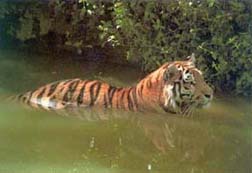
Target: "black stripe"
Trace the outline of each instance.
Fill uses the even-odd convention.
[[[117,97],[116,102],[116,107],[118,110],[119,106],[119,99]],[[123,88],[117,88],[117,92],[120,92],[122,89]]]
[[[180,97],[182,100],[183,96],[190,96],[190,94],[182,93],[182,85],[180,88]],[[182,81],[183,85],[187,82],[183,81],[183,83]],[[185,87],[184,86],[184,88],[185,88]]]
[[[178,84],[179,86],[179,82],[175,82],[173,87],[173,91],[172,89],[174,96],[175,98],[179,93],[176,92],[176,88]]]
[[[17,97],[17,100],[20,101],[21,101],[21,100],[24,95],[23,94],[19,94]]]
[[[95,102],[97,99],[99,92],[100,92],[101,84],[100,82],[97,82],[93,84],[90,86],[90,104],[88,105],[93,106]],[[94,89],[97,85],[97,89],[96,90],[94,94]]]
[[[41,99],[46,90],[46,87],[43,88],[43,89],[37,97],[36,100],[37,98],[37,103],[36,104],[40,106],[41,104]]]
[[[27,93],[23,94],[21,94],[17,96],[17,100],[23,103],[25,103],[27,96],[26,97]]]
[[[140,96],[142,97],[143,90],[144,86],[143,82],[140,88]]]
[[[68,89],[65,94],[64,93],[63,100],[64,102],[68,102],[71,101],[72,96],[74,91],[74,89],[77,83],[78,85],[79,81],[79,80],[75,81],[71,81],[71,82],[68,87]]]
[[[108,107],[107,98],[105,94],[104,93],[104,98],[103,99],[104,103],[104,107],[107,108]]]
[[[122,88],[117,88],[117,91],[119,92],[124,89]]]
[[[155,79],[156,82],[158,82],[160,75],[160,73],[161,75],[160,70]]]
[[[33,93],[34,93],[34,91],[30,91],[28,98],[27,96],[26,104],[30,105],[31,98]]]
[[[136,87],[134,87],[132,91],[133,98],[134,104],[135,102],[136,109],[138,109],[138,104],[136,91]]]
[[[178,90],[179,94],[178,92],[180,99],[182,99],[182,94],[181,96],[182,90],[181,83],[178,83]]]
[[[123,103],[124,96],[126,91],[124,90],[122,93],[121,97],[120,98],[121,107],[124,108],[124,101]]]
[[[148,79],[147,84],[147,88],[151,88],[152,86],[152,84],[151,79]]]
[[[42,91],[41,91],[37,97],[37,99],[40,98],[41,99],[46,90],[46,87],[44,87]]]
[[[57,86],[62,82],[56,82],[52,84],[51,83],[50,89],[47,95],[48,97],[52,95],[52,93],[56,90]]]
[[[70,79],[62,81],[63,83],[63,85],[68,85],[66,84],[71,83],[75,81],[77,79]]]
[[[116,107],[118,110],[119,106],[119,101],[117,97],[116,102]]]
[[[190,94],[185,94],[182,93],[180,94],[181,98],[180,96],[181,100],[183,96],[190,96]]]
[[[74,85],[73,84],[69,95],[69,100],[74,101],[72,99],[73,95],[76,90],[77,87],[80,82],[80,80],[76,81]]]
[[[172,90],[174,96],[175,98],[177,94],[176,93],[176,83],[174,83]]]
[[[131,87],[128,93],[127,99],[128,103],[128,106],[129,110],[133,110],[133,103],[131,99],[131,98],[130,94],[132,89]]]
[[[21,102],[25,103],[27,98],[27,97],[28,96],[24,95],[21,100]]]
[[[30,104],[27,102],[31,99],[27,100],[26,101],[27,97],[27,94],[30,93],[34,93],[30,91],[31,92],[24,93],[26,94],[20,94],[16,97],[17,101],[21,101],[19,102]],[[31,96],[30,94],[29,96]]]
[[[115,94],[116,88],[111,86],[110,86],[108,90],[108,94],[109,104],[112,108],[113,105],[112,100],[113,100],[114,92]]]
[[[78,106],[82,104],[84,99],[83,97],[84,97],[85,88],[87,83],[89,83],[89,81],[86,81],[82,87],[79,94],[77,98],[77,104]]]

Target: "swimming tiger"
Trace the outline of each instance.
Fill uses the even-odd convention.
[[[192,55],[187,57],[186,61],[177,61],[165,63],[159,68],[145,77],[134,86],[122,88],[115,87],[103,82],[96,80],[90,80],[72,79],[54,82],[25,93],[18,96],[18,100],[19,100],[34,107],[39,107],[56,110],[71,107],[91,107],[110,108],[123,109],[132,111],[151,110],[156,110],[161,109],[167,112],[183,114],[187,114],[196,107],[203,107],[209,104],[213,97],[213,91],[204,80],[201,71],[195,67],[195,57],[193,53]]]

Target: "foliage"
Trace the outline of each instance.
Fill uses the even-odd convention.
[[[37,38],[39,34],[46,34],[48,31],[48,25],[43,25],[44,21],[48,23],[50,22],[43,20],[43,19],[41,14],[42,10],[40,7],[38,2],[25,0],[26,1],[20,2],[21,1],[5,2],[6,1],[0,2],[0,16],[1,32],[1,36],[4,37],[13,37],[18,40],[24,41],[33,38]],[[41,27],[44,30],[40,30],[40,24],[43,27]]]
[[[229,1],[225,0],[192,0],[152,1],[125,1],[121,0],[107,1],[75,0],[68,1],[58,0],[52,0],[48,3],[41,3],[41,1],[25,1],[25,3],[0,3],[0,23],[3,27],[2,32],[13,37],[18,40],[24,41],[35,38],[49,47],[55,44],[59,47],[68,47],[81,50],[87,47],[93,47],[95,46],[108,48],[121,51],[121,58],[127,58],[128,61],[140,64],[144,71],[151,71],[164,62],[173,60],[182,59],[193,52],[196,54],[199,68],[204,71],[207,80],[219,90],[226,91],[241,95],[252,96],[252,3],[248,0],[233,0]]]

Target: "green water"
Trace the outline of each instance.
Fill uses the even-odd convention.
[[[147,113],[136,113],[110,110],[103,112],[90,109],[84,110],[74,110],[66,112],[48,112],[41,110],[27,109],[20,105],[12,103],[0,103],[0,173],[110,173],[144,173],[148,172],[183,173],[252,173],[252,116],[251,103],[240,98],[228,97],[216,97],[210,108],[196,111],[192,117],[186,118],[167,114]],[[85,79],[100,79],[118,86],[134,85],[142,76],[139,70],[114,64],[107,65],[102,62],[90,62],[78,60],[71,60],[71,58],[60,58],[56,59],[52,56],[46,55],[41,56],[27,53],[5,51],[0,50],[0,96],[12,95],[32,89],[49,82],[62,79],[79,77]]]

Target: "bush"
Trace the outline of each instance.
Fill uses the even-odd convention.
[[[114,9],[112,13],[112,21],[102,21],[104,28],[102,31],[107,34],[107,40],[112,37],[112,42],[127,48],[126,50],[127,58],[139,61],[145,70],[150,70],[154,69],[162,63],[167,61],[185,57],[193,52],[197,55],[198,61],[198,65],[205,73],[206,79],[220,90],[228,91],[237,94],[248,96],[252,95],[252,23],[252,11],[250,2],[234,1],[191,1],[182,0],[180,1],[174,1],[159,3],[143,1],[128,2],[120,1],[114,4]]]
[[[12,28],[12,36],[19,40],[27,40],[33,38],[39,39],[43,43],[45,37],[53,33],[57,45],[81,49],[94,46],[110,48],[116,50],[120,50],[122,54],[121,58],[127,58],[128,61],[137,63],[146,71],[153,70],[166,61],[170,61],[181,58],[182,59],[193,52],[196,54],[198,61],[198,66],[204,73],[208,81],[215,86],[217,90],[224,91],[237,95],[252,96],[252,5],[249,0],[245,1],[234,0],[230,1],[212,0],[203,1],[199,0],[194,0],[152,1],[126,1],[120,0],[108,2],[107,1],[75,0],[70,1],[52,0],[47,4],[26,2],[26,6],[30,4],[36,12],[31,10],[27,12],[27,8],[20,8],[20,5],[10,13],[10,7],[15,5],[8,3],[9,7],[0,12],[0,21],[1,25],[7,18],[14,16],[15,21],[12,25],[18,25],[19,27]],[[18,12],[24,15],[13,15]],[[52,44],[50,41],[43,44]]]

